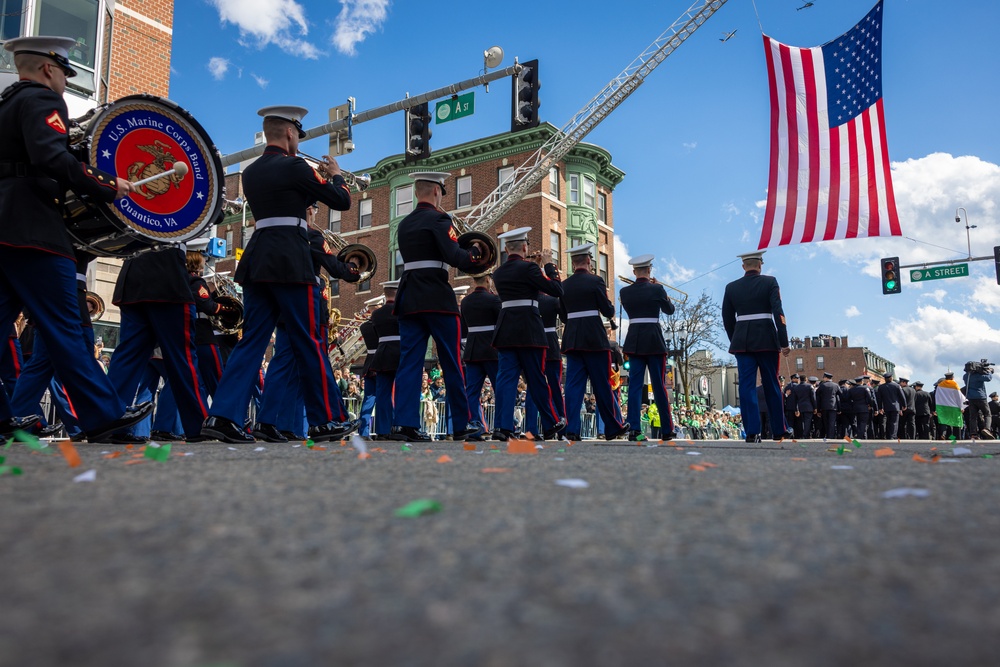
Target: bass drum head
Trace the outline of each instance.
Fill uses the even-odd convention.
[[[121,98],[104,109],[90,124],[86,146],[90,164],[104,171],[134,182],[168,171],[181,161],[189,167],[187,174],[166,176],[140,186],[138,191],[108,205],[108,209],[130,234],[139,236],[149,246],[159,243],[179,243],[201,235],[204,230],[221,219],[224,194],[224,173],[219,152],[201,125],[185,110],[168,99],[143,94]]]

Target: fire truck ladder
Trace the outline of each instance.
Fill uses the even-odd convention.
[[[551,167],[556,165],[591,131],[608,116],[640,86],[654,69],[668,57],[725,4],[727,0],[698,0],[685,12],[642,53],[602,90],[561,129],[556,132],[521,165],[516,169],[510,179],[500,185],[462,219],[455,218],[456,226],[462,231],[489,232],[494,224],[518,203],[547,176]]]

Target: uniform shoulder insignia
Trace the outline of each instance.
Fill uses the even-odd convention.
[[[327,180],[324,178],[322,176],[316,169],[312,169],[314,175],[318,182],[322,184],[326,184]]]
[[[67,129],[57,110],[53,110],[49,116],[45,120],[46,124],[54,130],[62,134],[67,134]]]
[[[209,298],[209,293],[207,289],[203,284],[202,286],[200,286],[198,290],[198,294],[201,298],[205,299]]]
[[[454,226],[450,226],[448,232],[449,238],[454,241],[457,241],[457,234],[455,229]]]

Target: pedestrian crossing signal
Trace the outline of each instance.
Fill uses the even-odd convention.
[[[901,292],[901,277],[899,274],[899,257],[881,258],[882,293],[885,295],[892,294],[897,294]]]

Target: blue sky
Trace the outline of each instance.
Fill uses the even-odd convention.
[[[883,77],[888,146],[904,238],[838,241],[772,249],[766,256],[765,271],[779,278],[791,335],[841,334],[895,362],[902,373],[929,383],[972,358],[1000,359],[1000,291],[991,262],[973,262],[971,277],[914,284],[904,279],[902,295],[881,296],[877,258],[897,254],[903,264],[965,257],[965,228],[954,221],[957,206],[967,209],[974,256],[990,255],[1000,240],[1000,127],[997,121],[1000,3],[990,0],[943,3],[938,0],[884,0]],[[507,52],[503,66],[536,58],[540,60],[541,119],[561,127],[685,10],[692,0],[617,3],[613,12],[605,2],[539,0],[529,5],[411,0],[183,0],[176,3],[170,97],[193,113],[224,154],[248,147],[260,125],[255,110],[269,104],[299,104],[312,109],[306,127],[325,123],[327,109],[354,96],[360,111],[479,75],[483,50],[497,44]],[[725,284],[741,274],[734,255],[757,247],[767,183],[769,106],[761,32],[750,0],[731,0],[647,79],[640,89],[586,139],[607,149],[627,176],[615,192],[615,227],[622,255],[656,254],[655,275],[695,295],[706,290],[720,303]],[[800,0],[756,0],[765,33],[795,46],[817,46],[845,32],[869,11],[874,0],[817,0],[806,10]],[[431,146],[444,147],[509,130],[509,82],[497,81],[488,93],[476,88],[476,115],[435,127]],[[397,114],[355,126],[356,151],[340,163],[357,172],[403,150],[403,119]],[[306,152],[323,154],[324,139],[304,145]],[[738,34],[724,44],[718,39],[735,28]]]

